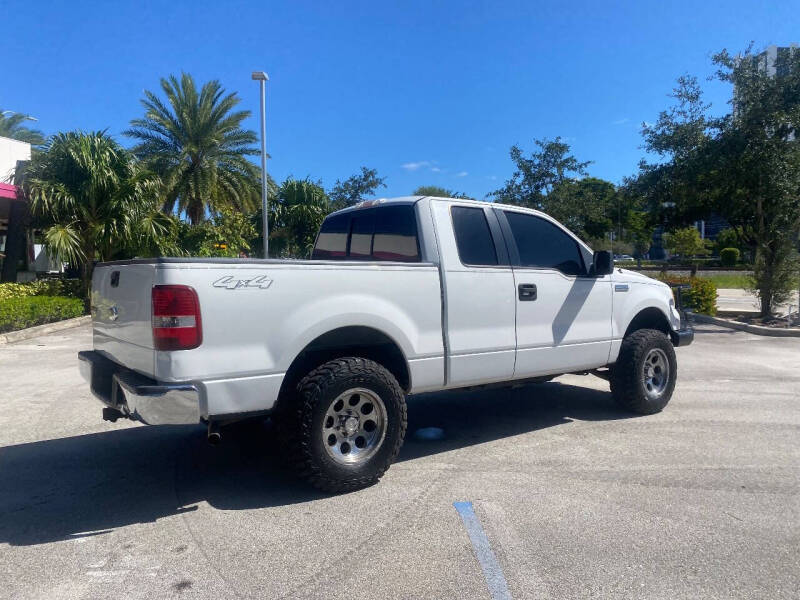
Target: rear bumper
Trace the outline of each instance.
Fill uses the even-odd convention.
[[[158,382],[127,369],[94,351],[83,351],[78,354],[80,373],[90,385],[92,393],[106,405],[119,411],[129,418],[151,425],[170,424],[197,424],[201,419],[199,393],[195,385],[183,383],[166,383]]]

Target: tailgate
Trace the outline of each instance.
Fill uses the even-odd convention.
[[[150,377],[154,376],[154,354],[151,319],[151,290],[155,282],[156,264],[138,263],[137,264],[101,265],[94,270],[92,281],[92,316],[94,349],[116,362]]]

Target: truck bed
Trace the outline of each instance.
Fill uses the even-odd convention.
[[[276,399],[286,371],[304,347],[326,332],[350,327],[373,328],[388,335],[401,348],[409,364],[411,390],[420,391],[443,385],[444,371],[441,292],[438,267],[430,263],[240,259],[155,258],[102,263],[94,270],[92,308],[95,352],[158,382],[186,382],[198,385],[206,413],[213,415],[269,409]],[[196,349],[165,352],[154,349],[151,322],[151,291],[155,285],[188,285],[197,292],[202,318],[202,344]]]

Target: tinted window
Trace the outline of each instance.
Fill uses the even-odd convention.
[[[486,218],[484,210],[480,208],[457,207],[453,206],[451,211],[457,247],[460,260],[464,265],[497,265],[498,261],[494,244]]]
[[[357,213],[352,217],[349,257],[355,259],[370,259],[372,252],[372,242],[374,230],[374,214],[371,210],[367,212]]]
[[[413,205],[400,205],[353,211],[329,217],[323,222],[312,257],[316,259],[341,259],[416,262],[420,260],[415,211]]]
[[[372,252],[372,260],[380,260],[410,262],[416,262],[420,260],[415,213],[412,205],[382,207],[375,210],[375,225]]]
[[[341,215],[336,215],[328,218],[324,221],[317,239],[312,258],[317,259],[340,259],[346,256],[348,232],[349,231],[350,215],[345,213]]]
[[[530,215],[514,212],[504,211],[510,226],[519,251],[521,266],[527,266],[556,269],[568,275],[585,275],[583,263],[578,243],[559,228],[546,220]]]

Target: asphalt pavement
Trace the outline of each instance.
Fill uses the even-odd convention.
[[[800,585],[800,339],[763,337],[700,325],[694,345],[678,350],[679,376],[674,398],[662,414],[635,417],[614,407],[605,381],[589,376],[563,376],[550,383],[510,389],[432,394],[409,399],[409,434],[398,461],[376,487],[331,497],[311,490],[282,469],[269,423],[245,424],[224,432],[221,446],[208,447],[203,426],[148,427],[128,422],[106,423],[77,370],[76,351],[92,347],[90,329],[83,327],[0,347],[0,598],[361,598],[798,598]],[[440,428],[444,436],[415,436],[417,429]]]

